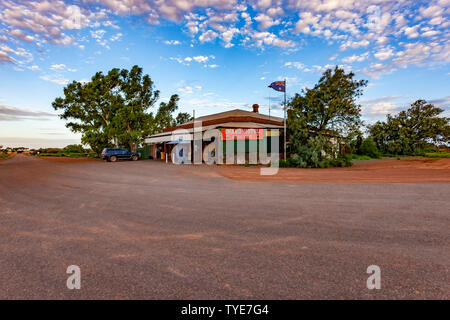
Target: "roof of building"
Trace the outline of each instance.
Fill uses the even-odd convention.
[[[230,117],[251,117],[260,119],[269,120],[280,122],[283,122],[283,118],[272,116],[267,115],[256,112],[253,112],[239,109],[236,109],[228,111],[213,114],[196,118],[195,120],[198,121],[208,121],[213,120]],[[190,121],[185,124],[193,123],[193,121]]]
[[[278,129],[283,128],[283,118],[265,115],[257,112],[253,112],[237,109],[200,117],[195,119],[196,123],[201,122],[202,131],[219,128],[232,128],[236,127],[245,128],[257,128]],[[194,121],[193,120],[174,127],[165,128],[162,133],[155,134],[150,136],[145,139],[145,143],[151,143],[165,141],[171,141],[172,137],[172,132],[176,130],[183,129],[186,136],[182,140],[190,140],[194,129]]]
[[[237,109],[229,111],[223,112],[195,118],[196,122],[202,121],[202,126],[208,126],[227,123],[239,123],[244,122],[249,123],[257,123],[269,125],[283,125],[283,118],[266,115],[257,112],[253,112]],[[190,121],[180,125],[168,128],[163,129],[163,132],[170,132],[179,129],[185,129],[192,128],[194,123],[194,119]]]

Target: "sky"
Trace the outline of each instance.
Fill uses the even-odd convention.
[[[174,93],[180,94],[179,111],[203,115],[235,109],[251,110],[251,104],[258,103],[262,113],[275,115],[282,116],[282,94],[267,87],[271,82],[286,79],[288,98],[315,85],[324,71],[337,65],[356,74],[357,79],[368,79],[368,85],[358,102],[362,105],[363,120],[369,124],[405,109],[416,99],[424,99],[444,109],[445,115],[450,116],[450,0],[413,1],[407,0],[247,0],[99,0],[49,1],[1,0],[0,5],[0,146],[59,147],[80,142],[80,135],[71,132],[50,105],[54,99],[63,95],[64,86],[73,81],[88,81],[98,71],[107,72],[113,68],[127,68],[138,65],[151,77],[162,98],[151,111],[155,112],[160,101],[166,101]]]

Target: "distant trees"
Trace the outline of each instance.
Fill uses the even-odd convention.
[[[189,113],[180,112],[175,119],[176,125],[180,125],[190,121],[194,119],[193,118]]]
[[[55,110],[62,110],[60,118],[68,121],[66,125],[71,131],[82,133],[82,143],[89,145],[94,152],[99,153],[104,147],[113,146],[125,146],[134,152],[146,135],[157,132],[167,125],[176,123],[172,116],[173,112],[178,109],[177,103],[179,99],[177,95],[173,95],[167,103],[162,102],[155,117],[149,111],[159,98],[159,91],[154,89],[154,84],[149,76],[143,74],[142,68],[134,65],[130,70],[114,68],[107,73],[97,72],[88,83],[83,83],[74,81],[64,88],[64,97],[56,98],[52,104]]]
[[[178,105],[179,97],[175,93],[166,104],[166,102],[161,102],[158,111],[155,116],[155,119],[153,127],[153,132],[160,132],[164,128],[171,127],[176,125],[176,121],[173,117],[173,113],[178,109]]]
[[[288,104],[288,130],[291,146],[292,160],[295,165],[301,167],[321,167],[348,164],[345,159],[340,159],[341,156],[338,151],[338,137],[345,138],[356,134],[362,124],[361,117],[361,106],[356,103],[356,98],[362,94],[362,90],[367,84],[367,80],[356,80],[353,72],[346,73],[343,69],[336,66],[334,70],[329,69],[325,71],[317,84],[311,89],[307,89],[295,95]]]
[[[379,121],[369,127],[369,132],[371,137],[375,142],[379,150],[386,154],[404,154],[411,155],[423,153],[428,148],[432,148],[442,144],[448,144],[450,141],[450,129],[449,122],[450,118],[439,117],[444,110],[426,102],[425,100],[416,100],[408,110],[402,111],[395,116],[387,115],[386,122]]]
[[[71,153],[86,153],[86,151],[83,147],[82,145],[73,144],[71,145],[67,145],[63,150],[64,152]]]

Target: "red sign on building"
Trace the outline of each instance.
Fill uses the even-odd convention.
[[[221,132],[222,140],[260,140],[264,138],[264,129],[248,129],[241,128],[237,129],[221,129]]]

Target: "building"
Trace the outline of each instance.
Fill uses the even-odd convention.
[[[255,104],[252,112],[238,109],[200,117],[188,122],[174,127],[166,128],[160,133],[147,137],[144,142],[144,158],[164,160],[177,163],[198,163],[202,162],[223,164],[270,163],[270,156],[278,156],[282,154],[283,144],[283,118],[259,114],[259,106]]]

